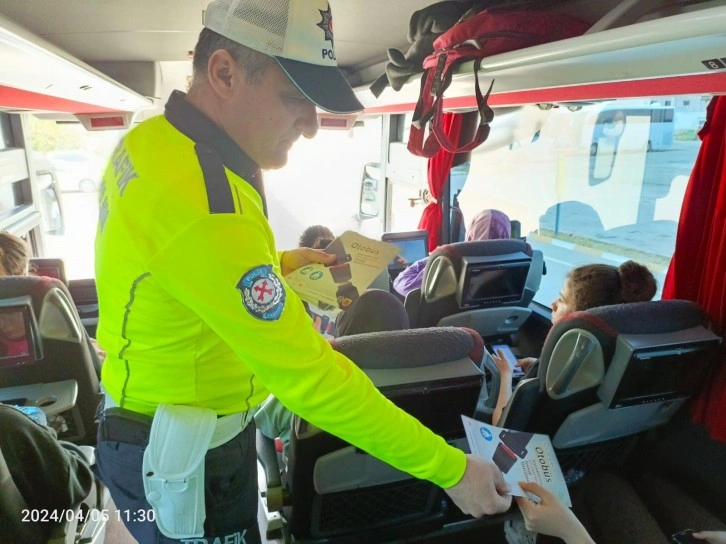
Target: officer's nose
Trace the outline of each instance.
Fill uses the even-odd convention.
[[[309,139],[314,137],[317,133],[319,127],[317,117],[316,106],[311,102],[307,102],[304,107],[296,123],[296,127],[304,137]]]

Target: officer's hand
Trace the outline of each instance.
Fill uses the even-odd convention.
[[[331,264],[335,262],[336,256],[317,249],[305,248],[296,248],[296,249],[284,251],[281,256],[281,269],[284,276],[303,266],[313,263]]]
[[[479,518],[486,514],[490,515],[507,511],[511,504],[513,498],[509,495],[510,489],[504,480],[499,468],[491,462],[470,454],[467,457],[466,470],[461,480],[455,485],[445,490],[459,508],[465,513]]]

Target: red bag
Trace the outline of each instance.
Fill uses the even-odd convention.
[[[493,112],[486,102],[493,86],[493,80],[486,94],[482,95],[479,85],[478,74],[482,58],[506,52],[581,35],[590,27],[589,23],[557,12],[545,11],[513,11],[485,10],[457,23],[434,41],[434,52],[423,61],[424,70],[421,81],[421,91],[414,113],[408,145],[409,152],[419,156],[432,157],[442,148],[452,153],[457,153],[470,151],[485,141],[489,134],[489,124],[493,119]],[[477,131],[472,140],[457,147],[449,139],[442,129],[441,123],[443,112],[443,94],[450,84],[456,66],[474,59],[475,93],[480,120]],[[430,123],[429,134],[424,143],[425,126]]]

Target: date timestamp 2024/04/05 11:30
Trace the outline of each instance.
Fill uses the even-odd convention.
[[[58,510],[50,509],[23,509],[21,522],[40,523],[46,522],[55,523],[70,522],[76,520],[80,522],[92,521],[96,522],[101,520],[106,521],[113,519],[122,522],[136,522],[155,521],[155,513],[153,509],[147,509],[128,510],[124,509],[102,509],[104,510],[93,509],[86,511],[79,509],[62,509]]]

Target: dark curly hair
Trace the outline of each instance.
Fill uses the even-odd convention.
[[[330,229],[321,225],[314,225],[305,229],[301,235],[299,241],[299,247],[304,247],[316,249],[321,249],[328,245],[335,237]]]
[[[657,283],[652,273],[643,265],[630,260],[617,267],[604,264],[591,264],[579,266],[570,271],[567,277],[567,283],[574,305],[574,310],[579,311],[601,306],[632,302],[641,302],[651,300],[657,291]]]

